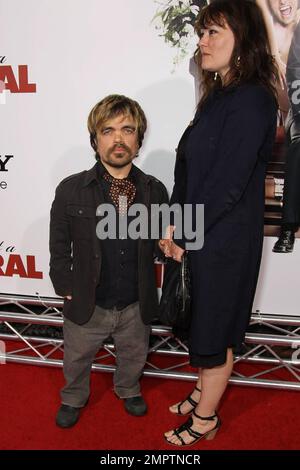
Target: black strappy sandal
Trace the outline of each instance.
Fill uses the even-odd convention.
[[[217,419],[216,425],[210,430],[205,433],[200,433],[192,429],[193,423],[193,418],[191,417],[183,424],[179,427],[174,430],[172,435],[167,437],[164,436],[166,441],[171,445],[178,446],[176,447],[189,446],[193,445],[203,438],[207,440],[213,440],[217,432],[221,425],[221,421],[216,412],[213,416],[206,417],[202,417],[198,415],[193,410],[193,415],[199,419],[209,421],[213,421],[216,417]],[[188,443],[185,442],[181,435],[184,431],[188,432],[189,436],[193,437],[192,441]],[[177,444],[172,442],[167,439],[174,435],[177,437],[182,444]]]
[[[177,415],[184,416],[188,415],[193,412],[193,411],[196,407],[198,404],[198,402],[197,402],[191,397],[195,389],[196,390],[199,392],[201,392],[201,388],[200,390],[197,386],[195,386],[193,391],[183,400],[177,405],[177,412],[175,412],[169,411],[173,414]],[[184,403],[186,400],[191,406],[192,407],[191,410],[185,413],[182,413],[181,411],[181,407]]]

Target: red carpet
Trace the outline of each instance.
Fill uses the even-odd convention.
[[[63,383],[62,370],[14,364],[0,365],[0,415],[1,419],[0,436],[0,449],[87,449],[108,450],[121,449],[174,450],[175,448],[167,445],[163,438],[163,432],[181,423],[185,419],[170,415],[168,405],[183,397],[191,390],[192,384],[173,380],[142,378],[143,393],[149,405],[149,413],[144,417],[138,418],[132,417],[124,412],[122,402],[114,397],[112,390],[112,374],[92,373],[92,392],[88,406],[83,412],[79,422],[73,429],[63,430],[56,427],[54,419],[59,403],[59,390]],[[219,411],[224,424],[213,441],[201,441],[193,447],[187,448],[192,450],[225,449],[300,449],[299,421],[300,422],[299,392],[295,392],[231,386],[227,391]]]

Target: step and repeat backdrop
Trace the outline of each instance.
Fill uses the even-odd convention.
[[[1,209],[0,242],[0,293],[56,297],[49,278],[49,251],[48,247],[49,213],[56,186],[66,176],[92,167],[95,163],[86,124],[89,111],[104,96],[114,93],[129,95],[140,103],[148,119],[148,131],[136,165],[164,182],[170,192],[172,188],[176,146],[183,131],[193,117],[199,93],[197,72],[192,58],[198,40],[193,31],[193,22],[200,9],[207,3],[203,0],[113,0],[0,0],[0,204]],[[278,139],[268,173],[266,207],[266,232],[262,265],[254,309],[264,313],[300,315],[300,245],[296,244],[293,254],[272,254],[280,221],[284,178],[284,160],[286,152],[284,145],[283,117],[279,123]],[[284,9],[278,1],[266,0],[275,33],[284,38],[286,49],[290,47],[289,38],[281,33],[287,15],[299,15],[297,0],[295,8]],[[283,105],[288,107],[287,89]],[[275,29],[279,21],[282,27]]]

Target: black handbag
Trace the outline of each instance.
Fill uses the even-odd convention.
[[[159,318],[162,323],[167,326],[172,326],[174,335],[182,339],[187,339],[191,321],[191,275],[188,263],[188,258],[186,253],[184,253],[181,264],[171,258],[168,258],[165,268],[162,289],[162,293],[159,308]]]

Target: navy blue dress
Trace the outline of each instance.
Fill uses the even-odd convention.
[[[262,251],[264,223],[265,179],[267,161],[271,155],[275,137],[277,116],[277,106],[272,94],[261,85],[249,83],[212,92],[202,109],[196,113],[194,121],[185,131],[178,147],[175,169],[175,183],[170,203],[205,204],[205,220],[204,227],[205,237],[203,249],[189,252],[192,276],[192,322],[189,341],[191,365],[202,367],[211,367],[223,364],[226,360],[226,351],[228,347],[239,347],[243,341],[250,317],[257,282]]]

